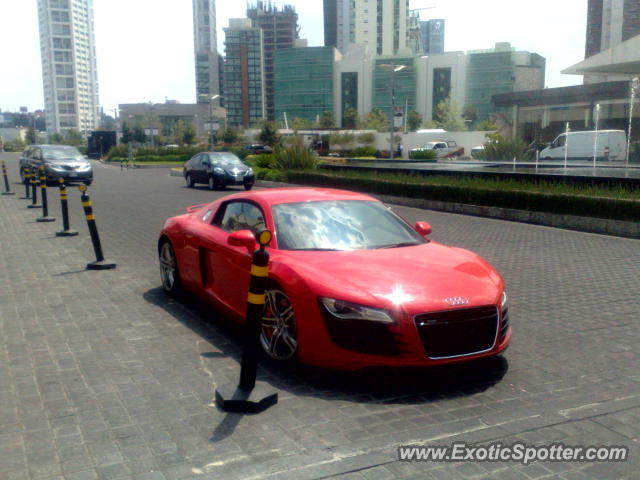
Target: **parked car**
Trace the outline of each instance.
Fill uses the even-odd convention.
[[[626,140],[626,133],[622,130],[603,130],[599,131],[592,131],[570,132],[561,134],[550,144],[540,152],[539,159],[565,159],[565,146],[567,149],[566,156],[570,159],[585,159],[594,158],[594,152],[597,158],[603,158],[607,160],[624,160],[626,156],[627,141]]]
[[[253,170],[241,161],[238,157],[231,153],[227,152],[203,152],[196,155],[186,162],[183,168],[183,173],[187,186],[191,188],[198,183],[207,184],[211,190],[216,190],[231,185],[243,185],[245,190],[251,190],[255,182],[255,176]]]
[[[435,151],[438,158],[445,158],[456,157],[464,155],[464,148],[457,146],[456,141],[439,141],[437,142],[428,142],[422,146],[410,150],[410,158],[412,152],[420,152],[424,151],[431,150]]]
[[[268,154],[273,153],[273,149],[270,146],[261,144],[252,144],[244,147],[244,148],[248,150],[250,154]]]
[[[47,182],[57,182],[59,178],[64,178],[65,182],[69,183],[74,182],[80,182],[90,185],[93,180],[93,171],[91,162],[75,147],[62,145],[32,145],[25,148],[20,159],[20,173],[22,181],[25,182],[23,168],[40,168],[43,164],[45,168]]]
[[[158,248],[162,288],[170,294],[184,289],[202,297],[231,317],[242,323],[246,309],[252,254],[257,247],[255,238],[266,229],[274,233],[270,246],[269,281],[260,332],[260,342],[265,354],[276,360],[297,360],[306,364],[352,370],[370,366],[422,366],[461,361],[497,355],[506,349],[511,339],[507,298],[503,279],[489,263],[470,251],[443,245],[428,239],[432,227],[426,222],[417,222],[413,227],[376,199],[360,193],[317,188],[283,188],[240,193],[186,209],[188,213],[167,219],[160,234]]]

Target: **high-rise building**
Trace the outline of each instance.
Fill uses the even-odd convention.
[[[225,43],[226,57],[224,65],[225,103],[227,111],[227,125],[250,127],[265,118],[265,94],[263,33],[261,29],[253,26],[250,19],[229,19],[229,28],[225,28]]]
[[[247,9],[247,17],[252,20],[253,26],[261,29],[263,34],[264,64],[265,98],[266,118],[271,121],[275,120],[274,97],[274,71],[273,62],[275,51],[281,49],[294,47],[298,35],[297,14],[293,6],[286,5],[280,10],[270,2],[258,1],[256,5]]]
[[[491,100],[492,95],[520,91],[540,89],[544,87],[545,69],[545,59],[537,54],[524,51],[516,51],[508,42],[496,43],[495,49],[468,52],[466,105],[477,108],[477,119],[481,121],[490,119],[490,114],[498,112],[508,113],[508,110],[495,107]]]
[[[213,100],[214,105],[220,105],[221,101],[220,68],[220,57],[217,48],[215,0],[193,0],[194,47],[195,57],[196,89],[196,103],[208,103]],[[219,95],[216,99],[210,100],[214,95]]]
[[[445,21],[442,19],[431,19],[433,20],[424,21],[420,21],[422,42],[422,55],[428,55],[440,54],[444,53],[445,25]]]
[[[77,130],[84,134],[98,127],[99,109],[93,14],[93,0],[38,0],[39,27],[47,132],[58,133],[65,130]]]
[[[640,34],[640,0],[588,0],[586,41],[585,50],[585,59]]]
[[[289,121],[298,118],[306,120],[310,123],[314,123],[317,117],[326,111],[333,112],[333,94],[334,66],[337,51],[332,47],[308,47],[302,48],[281,49],[275,52],[274,61],[275,96],[275,108],[276,120],[283,121],[285,113]]]
[[[325,46],[336,46],[342,54],[346,53],[350,44],[366,44],[375,55],[391,55],[406,52],[408,45],[408,0],[324,0]]]

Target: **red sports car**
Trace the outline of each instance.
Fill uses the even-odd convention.
[[[258,247],[254,236],[266,228],[274,233],[270,246],[269,286],[261,329],[260,343],[267,355],[277,360],[298,360],[302,363],[349,370],[370,366],[423,366],[497,355],[508,347],[511,338],[507,299],[503,279],[488,262],[470,251],[443,245],[425,238],[432,230],[427,222],[416,222],[415,229],[379,201],[367,195],[345,191],[314,188],[287,188],[245,192],[224,197],[211,203],[188,207],[186,214],[168,219],[163,227],[158,246],[162,284],[169,294],[182,287],[197,293],[240,322],[245,314],[252,252]]]

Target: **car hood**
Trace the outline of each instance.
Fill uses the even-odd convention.
[[[502,278],[488,262],[472,252],[458,248],[445,246],[436,242],[416,246],[385,249],[332,252],[309,251],[301,252],[290,251],[285,253],[288,263],[311,288],[312,292],[319,296],[327,296],[393,310],[403,310],[411,314],[452,308],[444,299],[459,297],[467,298],[469,306],[497,303],[503,284]]]
[[[243,174],[247,172],[249,168],[250,167],[248,167],[244,165],[239,165],[227,166],[223,165],[219,167],[221,168],[227,173],[231,175]]]

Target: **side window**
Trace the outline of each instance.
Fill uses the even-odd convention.
[[[260,209],[252,203],[241,201],[231,202],[227,204],[223,215],[218,215],[214,224],[226,231],[231,233],[239,230],[243,230],[247,229],[252,231],[256,235],[265,229],[265,224],[263,215]]]
[[[41,149],[37,148],[34,148],[30,157],[36,160],[42,160],[42,153]]]
[[[564,136],[560,136],[562,137],[558,137],[556,142],[556,146],[560,147],[564,146],[566,142],[566,137]]]

